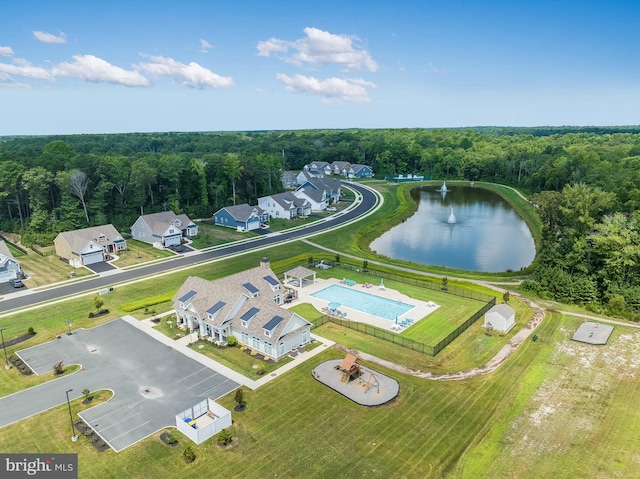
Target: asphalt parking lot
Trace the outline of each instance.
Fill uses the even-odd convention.
[[[20,351],[19,356],[38,374],[50,373],[54,363],[63,360],[65,365],[81,364],[84,370],[0,399],[0,427],[20,420],[66,402],[66,391],[71,389],[70,398],[81,397],[83,390],[111,389],[115,393],[111,400],[84,411],[80,415],[114,450],[119,451],[168,426],[175,426],[175,415],[207,397],[216,399],[237,388],[238,383],[165,345],[124,321],[119,319],[91,329],[72,330],[72,335],[65,334],[51,342]]]

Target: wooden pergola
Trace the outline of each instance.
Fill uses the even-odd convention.
[[[312,281],[314,284],[316,280],[316,272],[307,268],[300,266],[295,268],[284,273],[284,285],[292,283],[300,288],[304,287],[303,286],[303,281],[310,276],[314,277]],[[297,281],[297,285],[295,284]]]

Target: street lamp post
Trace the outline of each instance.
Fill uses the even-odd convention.
[[[68,327],[68,331],[67,335],[71,335],[72,333],[71,334],[71,329],[72,321],[67,319],[66,324]]]
[[[73,442],[77,441],[78,437],[75,433],[75,429],[73,423],[73,419],[69,398],[69,392],[73,392],[73,389],[70,389],[66,391],[66,396],[68,407],[70,419],[71,428],[72,432],[72,436],[71,438]]]
[[[6,346],[3,335],[3,331],[7,328],[0,328],[0,338],[1,336],[4,351],[5,361],[5,369],[9,370],[11,367],[8,361],[6,350]]]

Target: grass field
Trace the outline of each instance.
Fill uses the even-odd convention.
[[[39,255],[30,249],[26,255],[18,250],[9,245],[7,245],[22,269],[30,277],[23,282],[29,288],[33,288],[71,279],[71,273],[75,273],[77,278],[90,275],[94,273],[84,268],[74,268],[68,264],[60,260],[55,253],[53,246],[47,247],[38,247],[46,256]]]
[[[156,248],[149,244],[144,242],[132,239],[128,239],[127,242],[127,251],[118,253],[119,258],[114,263],[114,265],[120,268],[165,258],[170,258],[176,256],[173,252]]]
[[[434,382],[375,368],[400,381],[400,395],[393,403],[373,409],[359,406],[312,379],[310,370],[320,361],[343,356],[335,350],[327,351],[255,391],[245,391],[247,410],[233,415],[233,444],[224,449],[211,440],[193,448],[198,459],[186,465],[180,456],[188,439],[176,432],[181,445],[169,449],[155,435],[118,454],[112,452],[98,453],[83,440],[73,443],[67,438],[69,425],[64,405],[0,430],[0,450],[32,452],[78,452],[80,478],[207,477],[213,471],[220,477],[339,478],[439,478],[638,477],[639,418],[635,399],[640,382],[640,365],[637,361],[640,335],[639,331],[619,327],[606,347],[584,346],[566,339],[580,321],[554,314],[540,326],[538,342],[527,342],[493,374],[463,381]],[[234,406],[233,393],[219,400],[229,410]],[[75,400],[72,405],[75,412],[82,406]]]

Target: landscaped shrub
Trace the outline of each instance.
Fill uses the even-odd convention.
[[[227,344],[228,346],[233,347],[237,346],[238,342],[237,338],[235,336],[231,335],[227,337]]]
[[[36,334],[34,329],[33,327],[29,327],[28,330],[28,334],[30,335],[34,335]]]
[[[196,457],[196,456],[191,446],[192,445],[187,445],[184,450],[183,453],[183,457],[185,461],[189,463],[194,461]]]
[[[225,428],[218,433],[216,437],[220,445],[226,446],[227,445],[232,442],[232,433]]]

